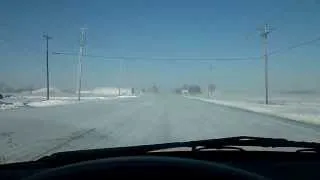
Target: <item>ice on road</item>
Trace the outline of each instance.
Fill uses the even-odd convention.
[[[0,147],[1,151],[0,156],[3,162],[31,160],[59,151],[83,149],[102,148],[120,146],[136,145],[168,142],[237,136],[243,135],[284,138],[295,140],[319,141],[320,134],[320,130],[319,126],[314,126],[282,120],[277,118],[239,110],[204,102],[187,99],[181,96],[173,95],[145,95],[138,98],[119,99],[104,101],[97,101],[59,106],[39,108],[23,108],[10,111],[4,111],[0,113]]]

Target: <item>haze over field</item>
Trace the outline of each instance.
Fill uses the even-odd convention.
[[[87,57],[83,59],[83,89],[92,89],[98,87],[149,87],[156,84],[167,91],[185,84],[197,83],[202,87],[214,82],[221,91],[264,92],[264,82],[263,61],[258,59],[245,61],[222,61],[200,62],[203,57],[212,58],[255,57],[262,55],[262,50],[261,38],[257,30],[266,22],[276,29],[269,36],[269,52],[287,48],[294,44],[313,39],[319,34],[320,30],[318,19],[320,15],[319,7],[316,1],[271,1],[213,1],[209,0],[197,1],[152,1],[142,0],[140,1],[101,1],[97,2],[81,1],[71,1],[51,3],[44,1],[33,1],[21,6],[17,6],[18,1],[9,1],[0,7],[0,14],[3,18],[0,25],[0,82],[4,82],[15,88],[33,87],[37,89],[45,87],[45,43],[42,37],[43,32],[48,32],[53,38],[50,42],[50,85],[59,89],[75,90],[77,83],[77,56],[52,55],[51,52],[57,51],[79,53],[79,27],[87,27],[87,54],[110,57],[142,57],[121,61],[108,61],[102,58]],[[316,43],[269,57],[270,91],[319,91],[320,87],[318,66],[320,66],[318,48]],[[152,60],[156,57],[187,59],[191,57],[192,61],[162,61]]]
[[[274,138],[283,138],[294,141],[320,142],[320,63],[319,59],[320,31],[319,21],[320,13],[320,3],[316,0],[268,0],[120,0],[96,1],[82,0],[54,1],[34,0],[24,3],[20,0],[4,0],[0,6],[0,164],[5,163],[35,160],[59,151],[81,150],[125,146],[241,136],[252,136]],[[283,141],[274,140],[281,145]],[[47,71],[50,77],[47,82]],[[260,150],[266,147],[256,147]]]

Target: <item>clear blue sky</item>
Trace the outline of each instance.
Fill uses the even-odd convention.
[[[92,55],[113,56],[166,57],[238,57],[259,56],[262,52],[261,39],[258,34],[257,29],[267,22],[276,29],[270,36],[270,51],[287,47],[294,44],[320,36],[320,1],[316,0],[262,0],[246,0],[242,1],[230,0],[196,0],[192,1],[184,0],[102,0],[98,1],[80,0],[67,1],[63,0],[48,1],[40,0],[21,1],[17,0],[2,0],[0,8],[0,80],[14,87],[32,85],[38,87],[45,87],[45,43],[42,37],[43,32],[48,32],[53,38],[50,42],[50,52],[55,51],[78,52],[80,31],[81,27],[87,27],[87,53]],[[119,76],[119,62],[99,59],[84,58],[84,88],[90,88],[100,86],[149,86],[154,83],[166,88],[176,87],[186,83],[192,83],[204,85],[210,82],[216,83],[218,88],[230,90],[263,90],[263,61],[233,61],[205,63],[201,62],[135,61],[123,61],[124,72]],[[270,81],[271,89],[320,89],[320,58],[320,42],[288,52],[270,57]],[[67,56],[50,56],[51,80],[51,85],[60,88],[76,88],[77,57]]]

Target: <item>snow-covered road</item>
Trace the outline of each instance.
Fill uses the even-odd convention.
[[[204,102],[187,99],[181,96],[173,95],[145,95],[138,98],[120,99],[104,101],[95,101],[61,106],[38,108],[32,108],[28,107],[0,112],[0,162],[8,162],[30,160],[58,151],[95,148],[133,145],[213,138],[244,135],[270,137],[287,138],[293,140],[301,140],[320,141],[320,127],[287,121],[273,117],[248,112]]]

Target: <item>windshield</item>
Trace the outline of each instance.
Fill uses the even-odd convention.
[[[62,151],[127,146],[240,136],[252,136],[278,138],[285,138],[291,140],[320,142],[320,73],[319,68],[320,28],[319,24],[320,6],[318,1],[310,0],[267,1],[245,0],[241,1],[227,0],[188,1],[184,0],[128,0],[90,1],[86,0],[54,1],[33,0],[26,2],[11,0],[3,0],[0,9],[0,163],[34,160],[46,155]]]

